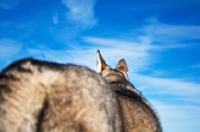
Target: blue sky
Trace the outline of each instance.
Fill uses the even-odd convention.
[[[129,68],[129,76],[130,80],[143,94],[151,103],[157,111],[160,117],[163,126],[164,132],[196,132],[200,131],[200,57],[200,0],[163,0],[141,1],[132,0],[56,0],[0,0],[0,70],[15,60],[26,57],[32,57],[40,59],[64,63],[73,63],[81,65],[85,65],[91,68],[95,66],[96,49],[99,49],[107,63],[113,68],[121,58],[125,59]]]

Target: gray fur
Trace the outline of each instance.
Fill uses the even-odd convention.
[[[98,74],[85,67],[68,64],[68,65],[54,63],[30,59],[25,59],[14,63],[5,68],[0,74],[0,132],[121,132],[123,131],[121,115],[116,96],[114,92],[106,81]]]

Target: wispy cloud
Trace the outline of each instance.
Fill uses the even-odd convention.
[[[165,24],[158,22],[156,17],[154,17],[147,20],[147,22],[148,23],[145,27],[141,29],[141,31],[146,33],[150,38],[151,36],[153,40],[157,42],[161,42],[167,44],[167,43],[172,45],[173,44],[177,44],[177,42],[180,42],[184,40],[199,39],[200,39],[200,36],[197,34],[200,34],[200,26],[186,25],[175,25]]]
[[[0,58],[8,58],[18,53],[21,49],[23,45],[23,44],[16,42],[11,39],[1,39],[0,42],[0,54],[1,52]]]
[[[89,66],[87,67],[93,68],[95,63],[96,55],[96,50],[90,49],[92,50],[86,50],[75,48],[66,49],[60,50],[54,50],[47,47],[41,44],[38,44],[37,47],[33,48],[31,48],[27,47],[27,50],[30,55],[35,57],[36,58],[44,60],[52,61],[62,63],[71,63],[75,64]]]
[[[59,13],[55,13],[54,15],[53,13],[52,19],[54,24],[58,24],[59,23],[58,14]]]
[[[96,19],[94,17],[94,13],[93,9],[95,2],[95,0],[62,0],[62,3],[70,10],[67,13],[67,20],[72,23],[75,23],[76,25],[77,26],[83,28],[81,29],[89,28],[95,25],[96,23]]]
[[[0,3],[0,8],[8,10],[13,8],[17,6],[19,3],[23,1],[24,0],[1,0]]]
[[[135,70],[142,65],[147,65],[151,62],[149,62],[149,57],[150,55],[148,51],[151,49],[150,44],[148,38],[142,38],[137,42],[126,41],[115,39],[96,38],[94,37],[86,37],[84,38],[85,42],[90,43],[94,49],[99,49],[102,53],[102,54],[106,59],[107,62],[112,66],[114,66],[122,57],[128,61],[129,62],[136,64],[130,69]],[[135,63],[136,62],[138,63]]]
[[[196,69],[200,69],[200,64],[197,64],[189,66],[189,68]]]
[[[200,108],[199,106],[184,104],[171,104],[163,103],[159,101],[154,100],[150,100],[151,103],[153,104],[157,111],[160,116],[160,117],[164,131],[169,132],[176,132],[177,130],[182,132],[195,131],[200,131],[199,124],[200,120],[200,116],[199,114]],[[177,129],[174,129],[175,128]]]
[[[159,0],[155,0],[153,1],[139,1],[134,3],[135,6],[134,6],[133,10],[141,11],[142,10],[158,10],[173,9],[178,9],[192,7],[199,5],[200,3],[198,0],[193,0],[192,2],[187,0],[183,0],[180,2],[175,2],[172,0],[165,0],[161,1]],[[169,4],[173,2],[174,2],[173,4]]]
[[[188,101],[198,103],[200,104],[200,101],[198,100],[200,93],[200,84],[198,83],[186,81],[180,79],[174,78],[158,78],[136,74],[132,74],[132,80],[134,80],[135,84],[136,85],[147,95],[160,95],[173,96],[177,98],[177,99],[181,99],[183,101]]]
[[[172,96],[179,100],[186,101],[186,100],[192,102],[199,103],[198,100],[200,93],[200,83],[191,82],[187,81],[182,78],[161,78],[165,75],[165,71],[162,71],[159,78],[137,74],[141,71],[145,70],[156,64],[160,59],[158,53],[162,53],[163,50],[169,50],[173,48],[188,48],[183,44],[179,44],[175,46],[171,45],[165,44],[158,45],[154,44],[150,37],[146,36],[140,36],[138,40],[134,42],[130,41],[126,41],[115,39],[96,38],[92,37],[88,37],[84,38],[85,41],[93,44],[92,47],[94,50],[99,48],[102,52],[103,57],[105,58],[106,62],[114,68],[118,61],[122,56],[126,60],[129,67],[130,73],[130,78],[139,89],[146,95],[159,95]]]
[[[134,36],[135,40],[121,40],[114,38],[105,38],[85,37],[84,39],[87,43],[91,43],[93,47],[97,48],[102,50],[102,54],[110,66],[110,63],[113,68],[122,56],[126,60],[130,70],[131,70],[130,78],[136,86],[140,90],[146,95],[150,96],[154,95],[158,95],[166,97],[170,96],[177,101],[184,101],[189,102],[196,103],[200,104],[199,100],[200,90],[200,84],[196,82],[191,82],[186,80],[182,78],[164,78],[165,74],[165,70],[161,72],[163,73],[159,73],[160,78],[138,74],[141,71],[147,70],[151,70],[151,66],[155,66],[156,62],[162,61],[159,56],[164,51],[173,49],[190,48],[194,47],[196,45],[186,44],[182,41],[189,40],[193,40],[200,39],[199,35],[200,33],[200,26],[177,25],[179,26],[159,23],[155,17],[150,20],[148,20],[147,25],[142,28],[138,30],[142,34]],[[200,65],[194,65],[193,68],[198,68]],[[187,68],[187,66],[184,67]]]
[[[9,64],[14,60],[12,59],[16,60],[16,57],[19,53],[20,55],[20,52],[23,46],[23,44],[15,41],[11,39],[0,39],[0,61],[1,59],[0,64],[0,70]]]
[[[123,40],[115,39],[117,38],[112,39],[106,38],[86,37],[85,36],[84,41],[91,44],[90,48],[92,47],[98,49],[100,49],[103,53],[103,55],[111,65],[116,64],[121,57],[122,57],[127,60],[131,66],[131,70],[133,71],[137,71],[144,70],[146,67],[147,69],[149,65],[154,64],[158,61],[158,56],[155,56],[155,53],[161,51],[170,49],[175,48],[184,48],[187,46],[180,44],[175,46],[171,45],[164,45],[166,44],[161,45],[157,45],[153,44],[151,37],[147,36],[137,36],[139,37],[135,39],[138,41]]]
[[[136,42],[126,41],[115,39],[96,38],[94,37],[83,37],[81,42],[79,43],[81,44],[74,47],[69,48],[71,49],[64,49],[59,51],[53,50],[41,45],[34,49],[32,48],[28,48],[29,53],[31,53],[35,56],[42,56],[51,60],[54,60],[62,62],[71,62],[83,65],[87,65],[91,68],[93,68],[95,64],[96,54],[97,49],[101,50],[103,56],[105,57],[108,64],[114,67],[117,63],[122,57],[132,66],[130,71],[133,71],[141,69],[141,67],[146,67],[155,61],[151,58],[150,50],[154,49],[154,47],[150,45],[150,40],[147,39],[149,38],[141,37],[139,41]],[[85,43],[89,44],[87,47],[83,48],[79,48],[79,46],[83,44],[81,43]]]

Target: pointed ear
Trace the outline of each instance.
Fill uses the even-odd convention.
[[[105,61],[101,55],[99,50],[97,50],[97,54],[96,63],[95,70],[97,73],[101,73],[107,66],[106,62]]]
[[[118,63],[118,64],[115,69],[121,72],[125,75],[125,76],[128,81],[128,68],[124,59],[121,59]]]

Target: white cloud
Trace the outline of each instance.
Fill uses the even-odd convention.
[[[58,14],[59,13],[55,13],[52,17],[53,21],[54,24],[58,24],[59,23]]]
[[[196,39],[200,39],[200,35],[199,37],[200,31],[200,26],[186,25],[177,25],[163,24],[158,22],[156,17],[147,20],[148,24],[143,28],[140,30],[143,32],[154,40],[154,41],[159,42],[166,44],[170,44],[172,45],[176,44],[181,41],[186,40]]]
[[[70,49],[58,50],[60,51],[50,49],[40,44],[35,48],[27,48],[28,53],[36,58],[37,58],[50,61],[54,61],[60,63],[66,63],[64,64],[71,63],[80,65],[84,65],[90,67],[92,69],[95,64],[96,50],[88,50],[74,49]]]
[[[92,45],[88,47],[84,48],[84,49],[77,45],[75,46],[71,46],[70,48],[57,51],[58,50],[53,50],[41,44],[34,44],[37,45],[35,48],[31,48],[27,47],[27,50],[30,55],[39,58],[47,60],[55,61],[65,63],[73,63],[83,65],[85,65],[93,69],[95,65],[96,53],[97,49],[101,50],[103,57],[104,57],[110,66],[115,65],[121,58],[122,57],[124,58],[128,61],[126,62],[137,61],[137,64],[133,63],[134,64],[136,64],[131,69],[133,70],[140,66],[145,64],[146,65],[144,61],[149,61],[145,59],[149,59],[147,51],[149,49],[147,40],[143,38],[140,43],[129,42],[124,41],[107,39],[97,38],[86,37],[83,39],[84,43],[92,43]],[[104,43],[109,43],[110,45],[109,46],[105,46]],[[120,47],[119,43],[123,45],[120,49]]]
[[[200,119],[199,110],[200,112],[200,106],[196,106],[191,104],[166,104],[158,101],[152,100],[150,100],[150,101],[155,108],[159,115],[161,120],[164,131],[169,132],[175,132],[179,131],[183,132],[194,131],[200,131],[199,125]]]
[[[79,48],[79,46],[71,47],[72,48],[65,50],[64,48],[62,51],[58,51],[50,49],[41,45],[38,47],[34,49],[29,48],[28,51],[34,56],[36,55],[40,57],[43,56],[45,59],[58,61],[61,62],[69,62],[88,66],[91,68],[93,68],[95,64],[96,54],[97,49],[99,49],[102,53],[103,57],[105,58],[107,63],[111,66],[115,66],[119,60],[123,57],[127,62],[132,63],[129,65],[133,64],[131,70],[140,69],[139,67],[146,65],[148,65],[150,55],[148,52],[151,48],[149,45],[148,39],[146,38],[141,38],[140,42],[133,42],[125,41],[114,39],[108,39],[98,38],[87,37],[83,38],[84,43],[93,43],[87,48]]]
[[[150,37],[146,36],[139,36],[139,37],[135,39],[139,41],[132,41],[113,39],[98,38],[92,37],[85,37],[84,40],[85,42],[93,44],[92,45],[93,50],[98,49],[103,52],[102,53],[103,57],[105,57],[109,65],[110,64],[112,66],[118,62],[122,57],[126,60],[131,67],[130,70],[134,71],[138,71],[146,69],[149,65],[154,64],[158,61],[158,56],[154,56],[156,52],[174,48],[184,48],[187,46],[180,44],[175,46],[173,45],[156,45],[152,44],[152,41]],[[91,45],[90,48],[91,50]]]
[[[84,39],[87,43],[91,43],[94,50],[95,50],[99,49],[102,53],[103,57],[105,58],[107,63],[112,66],[115,66],[119,60],[123,57],[127,62],[138,62],[133,64],[136,64],[130,69],[135,70],[142,65],[148,65],[149,63],[149,58],[150,54],[147,52],[151,49],[150,44],[148,38],[141,38],[139,42],[123,41],[124,40],[110,39],[99,38],[89,37],[85,37]]]
[[[197,65],[193,65],[189,66],[189,68],[196,69],[200,69],[200,64],[195,64]]]
[[[136,72],[142,71],[147,68],[148,69],[151,65],[156,64],[157,61],[159,61],[157,51],[161,50],[168,50],[172,48],[186,48],[186,46],[182,45],[173,46],[162,44],[164,45],[154,45],[148,37],[140,37],[140,41],[135,42],[125,41],[114,39],[109,39],[97,38],[87,37],[86,36],[85,41],[89,43],[95,44],[96,45],[92,45],[94,50],[98,48],[102,51],[102,54],[106,61],[108,65],[110,65],[114,68],[118,61],[122,57],[126,60],[131,74],[130,75],[130,79],[134,81],[134,85],[138,86],[138,90],[139,89],[147,95],[164,95],[168,96],[168,95],[176,97],[176,99],[186,100],[191,102],[200,103],[198,100],[199,99],[200,91],[200,84],[193,82],[186,81],[181,79],[173,78],[158,78],[136,74]],[[165,72],[161,72],[163,74],[159,76],[165,75]]]
[[[165,75],[165,70],[160,73],[161,78],[158,78],[149,76],[145,76],[137,73],[146,69],[149,70],[151,66],[156,64],[160,60],[158,53],[164,50],[169,50],[173,48],[186,48],[189,46],[183,44],[179,44],[174,46],[166,44],[156,45],[153,43],[151,38],[147,36],[140,36],[138,40],[137,37],[135,42],[130,41],[126,41],[115,39],[96,38],[92,37],[85,37],[84,40],[89,43],[92,43],[92,49],[100,49],[104,58],[108,65],[114,68],[119,60],[123,57],[126,61],[128,65],[130,72],[130,80],[134,80],[133,84],[146,95],[151,96],[149,95],[172,96],[176,100],[187,101],[200,104],[199,98],[200,92],[200,84],[198,83],[187,81],[180,78],[162,78],[162,75]]]
[[[13,8],[17,6],[18,6],[19,3],[23,1],[24,0],[1,0],[0,3],[0,8],[2,8],[8,10]]]
[[[78,24],[78,26],[84,29],[87,28],[89,28],[95,25],[96,23],[96,19],[94,17],[94,13],[93,9],[95,2],[95,0],[62,0],[62,2],[69,10],[69,12],[67,12],[67,20],[73,23]]]
[[[145,3],[143,2],[136,2],[135,4],[136,6],[132,9],[135,10],[139,11],[143,10],[147,11],[150,10],[154,10],[154,11],[156,10],[177,9],[192,7],[194,7],[200,4],[199,1],[200,0],[187,1],[189,0],[183,0],[180,2],[176,2],[173,0],[166,0],[158,1],[160,0],[155,0],[153,1],[145,1]],[[171,4],[172,3],[174,4]]]
[[[23,44],[16,42],[10,39],[1,39],[0,42],[0,58],[3,58],[10,57],[18,53],[21,49],[23,45]]]
[[[138,86],[139,90],[141,86],[141,91],[142,91],[147,95],[168,95],[173,96],[178,98],[176,99],[186,100],[192,102],[198,103],[200,104],[199,98],[200,92],[200,84],[198,83],[191,82],[187,81],[184,81],[180,79],[164,78],[158,78],[147,76],[136,74],[132,74],[132,80],[134,80],[136,86]]]

